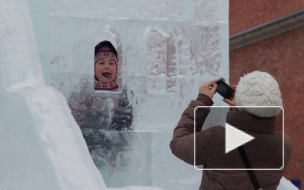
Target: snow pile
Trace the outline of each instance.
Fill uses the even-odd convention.
[[[100,174],[94,164],[88,151],[80,130],[74,119],[71,115],[70,110],[64,98],[58,91],[51,87],[45,86],[40,62],[37,51],[34,33],[27,1],[14,0],[14,1],[0,1],[1,17],[0,29],[1,39],[1,56],[0,60],[1,66],[0,74],[1,78],[1,86],[0,102],[1,100],[0,147],[1,154],[0,163],[0,189],[88,189],[107,189]]]

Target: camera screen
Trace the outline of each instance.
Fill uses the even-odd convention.
[[[234,92],[234,90],[223,81],[220,80],[217,82],[218,86],[216,91],[222,96],[225,98],[230,99],[232,96]]]
[[[224,85],[221,83],[219,83],[217,89],[218,93],[222,95],[225,95],[227,92],[228,88]]]

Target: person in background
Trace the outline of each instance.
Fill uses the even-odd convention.
[[[125,131],[132,132],[133,112],[132,104],[133,100],[133,92],[127,89],[127,85],[123,86],[120,86],[117,81],[118,61],[117,51],[110,41],[105,40],[100,42],[95,46],[94,59],[94,84],[89,83],[89,81],[86,77],[80,80],[77,89],[71,93],[68,103],[74,117],[81,130],[92,157],[98,169],[106,175],[107,171],[118,170],[125,170],[124,164],[128,161],[120,159],[120,155],[127,150],[131,151],[132,149],[129,144],[131,133],[127,133]],[[116,91],[115,96],[112,96],[111,92]],[[102,93],[98,92],[97,93],[93,90],[93,84],[95,91],[102,91]]]
[[[210,108],[201,108],[196,111],[196,126],[194,126],[194,111],[197,106],[213,106],[212,98],[216,91],[217,85],[214,83],[218,80],[214,80],[204,83],[199,89],[199,94],[196,100],[192,100],[189,105],[185,110],[174,131],[173,138],[170,143],[170,147],[173,154],[187,163],[194,164],[194,130],[196,130],[196,165],[204,165],[204,168],[246,168],[243,163],[241,154],[236,149],[226,154],[224,153],[225,147],[225,128],[221,126],[214,126],[205,130],[201,130],[206,118],[210,112]],[[282,165],[282,152],[284,157],[284,167],[280,170],[254,170],[254,174],[260,186],[263,190],[276,190],[290,159],[292,152],[292,142],[289,136],[280,132],[274,131],[276,118],[281,112],[281,109],[275,108],[257,108],[239,107],[237,110],[229,111],[226,118],[226,122],[235,127],[255,137],[256,139],[241,146],[246,150],[247,156],[251,164],[252,168],[270,168]],[[235,97],[235,101],[226,99],[224,101],[232,106],[282,106],[281,93],[277,81],[269,74],[265,72],[255,71],[241,78],[236,88]],[[246,170],[204,170],[199,190],[251,190],[255,189],[253,183]],[[282,150],[282,143],[284,143],[284,153]],[[282,142],[282,136],[284,136],[284,142]]]
[[[117,74],[118,70],[117,65],[118,62],[117,57],[117,51],[110,41],[104,41],[101,42],[95,46],[94,61],[94,67],[95,83],[94,81],[95,90],[114,91],[118,90],[119,88],[117,81]]]

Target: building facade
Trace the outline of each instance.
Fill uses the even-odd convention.
[[[304,119],[302,98],[304,94],[304,77],[303,73],[304,69],[304,0],[279,0],[261,1],[263,0],[250,1],[230,0],[230,12],[229,14],[230,24],[230,84],[237,84],[240,78],[245,74],[256,70],[268,72],[275,77],[279,84],[281,89],[285,115],[284,119],[285,133],[291,136],[293,143],[293,154],[284,176],[288,179],[299,180],[303,188],[304,180],[304,145],[303,141],[304,131]],[[277,129],[281,128],[282,122],[280,119],[277,124]]]

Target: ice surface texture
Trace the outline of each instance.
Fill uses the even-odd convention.
[[[217,0],[212,1],[204,0],[155,0],[151,1],[133,0],[126,0],[122,1],[118,0],[98,0],[90,2],[83,0],[76,0],[78,1],[68,0],[63,1],[59,0],[52,0],[50,3],[50,12],[52,15],[56,15],[76,17],[84,17],[104,19],[108,18],[113,19],[124,19],[155,20],[172,20],[181,21],[195,18],[197,20],[205,22],[228,22],[228,3]]]
[[[197,97],[198,89],[201,83],[221,76],[228,79],[228,2],[197,0],[155,0],[151,1],[133,0],[120,1],[116,0],[100,0],[93,2],[88,2],[83,0],[73,1],[50,0],[50,54],[51,84],[63,94],[68,102],[74,117],[82,131],[93,159],[108,187],[121,187],[139,185],[160,187],[168,190],[175,189],[198,189],[201,178],[201,173],[196,171],[173,156],[169,148],[169,143],[172,137],[172,131],[186,105],[193,99]],[[119,78],[122,83],[119,93],[97,92],[93,90],[93,47],[102,40],[109,40],[117,47],[119,58]],[[222,104],[221,97],[216,97],[217,104]],[[183,173],[192,173],[188,176],[179,175]]]

